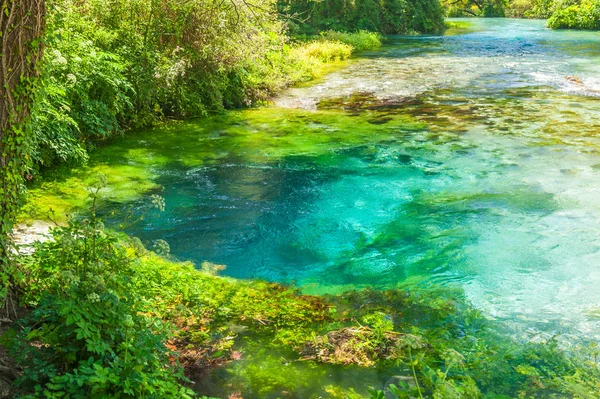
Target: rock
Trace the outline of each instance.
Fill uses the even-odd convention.
[[[13,229],[12,236],[15,243],[20,254],[29,254],[33,251],[32,244],[38,241],[43,242],[50,239],[50,229],[55,226],[52,223],[38,220],[27,224],[23,223],[18,225]]]
[[[574,83],[578,85],[583,85],[583,83],[578,77],[570,75],[571,76],[566,76],[565,79],[570,82]]]

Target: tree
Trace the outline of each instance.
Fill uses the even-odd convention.
[[[451,17],[470,16],[497,17],[505,17],[505,10],[508,6],[508,0],[442,0],[442,4],[447,11],[447,15]]]
[[[0,288],[0,301],[7,296],[10,289],[10,275],[8,268],[10,260],[9,245],[11,232],[17,210],[19,191],[22,184],[25,166],[25,154],[27,125],[33,100],[34,88],[37,75],[36,63],[40,60],[43,50],[43,37],[45,26],[45,0],[0,0],[0,42],[1,46],[0,79],[0,208]]]

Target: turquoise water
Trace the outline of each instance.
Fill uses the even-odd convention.
[[[365,55],[310,87],[291,89],[266,108],[235,112],[208,120],[130,136],[112,149],[143,150],[144,161],[124,156],[122,163],[140,163],[153,171],[166,203],[166,212],[147,218],[127,231],[148,243],[158,239],[166,240],[177,258],[226,264],[225,275],[292,282],[312,292],[332,291],[370,285],[386,287],[401,283],[459,285],[474,305],[516,332],[593,339],[600,335],[600,33],[545,30],[543,21],[470,19],[471,29],[442,36],[392,37],[383,50]],[[142,200],[133,209],[143,209]]]

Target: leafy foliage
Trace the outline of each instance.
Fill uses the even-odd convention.
[[[548,21],[548,27],[556,29],[577,29],[600,30],[600,1],[596,0],[583,0],[578,4],[571,5],[563,9],[560,9],[554,12]]]
[[[274,5],[264,0],[260,4],[248,3],[239,9],[231,2],[196,1],[183,4],[172,0],[131,2],[126,0],[113,2],[108,6],[102,1],[77,2],[69,0],[55,2],[49,16],[48,50],[43,73],[43,88],[37,101],[35,130],[36,144],[32,155],[38,162],[46,165],[56,161],[85,161],[87,144],[90,140],[105,138],[123,129],[147,125],[166,117],[178,118],[203,115],[208,112],[255,101],[255,89],[267,84],[262,75],[254,76],[255,65],[270,54],[283,51],[286,39],[281,33],[281,24],[272,18]]]
[[[487,17],[505,17],[505,11],[508,7],[508,0],[461,0],[457,1],[451,0],[442,0],[442,3],[446,11],[446,15],[450,17],[476,16]]]
[[[320,41],[327,41],[340,42],[352,46],[353,49],[357,51],[374,50],[381,46],[382,37],[378,33],[361,30],[353,33],[341,32],[330,30],[328,31],[320,32]]]
[[[118,398],[126,397],[137,398],[191,397],[191,391],[179,384],[183,374],[174,362],[172,353],[165,344],[172,335],[171,328],[159,319],[147,315],[148,304],[128,288],[135,273],[131,249],[123,245],[118,236],[104,230],[102,223],[96,219],[94,200],[90,219],[71,221],[68,226],[53,229],[53,240],[39,245],[30,259],[24,259],[22,278],[26,284],[25,301],[38,305],[28,317],[20,321],[21,328],[15,339],[8,343],[15,358],[25,370],[18,383],[25,397]],[[90,194],[95,200],[99,193],[97,189]]]
[[[300,57],[313,58],[322,62],[339,61],[348,58],[352,51],[352,47],[348,45],[338,42],[324,42],[324,43],[313,41],[306,45],[299,48],[294,52],[300,56]]]
[[[34,139],[29,152],[36,165],[47,166],[59,163],[86,163],[89,151],[97,142],[129,129],[153,124],[169,118],[187,118],[201,116],[231,108],[266,102],[275,92],[294,83],[313,79],[324,72],[323,64],[348,58],[354,49],[362,50],[380,45],[379,37],[373,33],[339,34],[329,32],[317,40],[291,43],[285,33],[285,25],[277,16],[274,0],[253,0],[240,3],[197,0],[183,4],[174,0],[144,0],[134,3],[128,0],[113,1],[109,6],[98,0],[83,2],[60,0],[54,3],[48,15],[47,50],[42,70],[42,86],[36,98],[33,123]]]
[[[549,19],[548,27],[558,29],[564,28],[573,29],[599,29],[596,23],[599,19],[596,10],[595,0],[461,0],[457,1],[449,0],[442,0],[447,16],[452,17],[474,16],[489,17],[503,17]]]
[[[411,33],[423,32],[434,33],[442,32],[445,28],[442,9],[438,0],[420,0],[409,2],[405,0],[387,0],[383,1],[365,0],[353,1],[337,0],[314,1],[310,0],[279,1],[279,7],[282,13],[296,17],[289,21],[290,31],[294,34],[312,34],[327,30],[348,31],[366,30],[386,34]]]
[[[59,295],[44,294],[39,305],[23,323],[24,328],[15,341],[25,343],[14,348],[14,356],[26,370],[18,383],[21,388],[35,396],[85,398],[138,397],[191,397],[190,391],[179,385],[178,378],[183,376],[170,362],[165,343],[170,331],[159,321],[143,316],[131,297],[106,289],[89,290],[90,282],[83,281],[71,286]]]
[[[34,143],[32,155],[41,165],[48,165],[57,161],[61,162],[70,161],[82,162],[87,159],[86,142],[93,138],[105,138],[119,130],[119,120],[123,120],[132,107],[131,100],[133,89],[125,76],[126,64],[121,56],[107,49],[106,42],[112,40],[114,35],[104,29],[92,29],[85,15],[77,13],[74,4],[58,3],[52,11],[49,18],[49,31],[47,35],[49,50],[46,54],[43,75],[42,90],[38,93],[37,107],[34,113]]]
[[[600,3],[596,0],[511,0],[505,8],[508,16],[514,17],[537,18],[548,19],[548,27],[555,29],[571,29],[600,30]]]

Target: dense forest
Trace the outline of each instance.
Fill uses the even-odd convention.
[[[576,354],[563,350],[553,337],[524,344],[494,328],[494,322],[475,309],[459,290],[441,286],[413,287],[408,284],[385,290],[369,289],[311,296],[292,285],[219,276],[223,266],[207,262],[195,265],[171,256],[167,241],[157,240],[150,245],[122,232],[149,214],[164,212],[165,199],[153,193],[144,194],[136,213],[126,213],[118,231],[104,226],[101,209],[111,175],[86,180],[86,197],[75,217],[66,216],[72,209],[54,209],[51,239],[36,243],[24,253],[12,243],[14,225],[33,222],[26,191],[54,176],[67,181],[68,169],[86,165],[97,149],[121,135],[135,135],[140,129],[159,126],[165,137],[175,120],[203,122],[236,109],[265,106],[286,88],[320,78],[350,62],[351,57],[380,49],[392,35],[439,35],[450,28],[464,29],[466,22],[445,22],[445,17],[507,17],[548,19],[548,28],[599,30],[600,0],[354,0],[110,0],[60,0],[46,1],[3,0],[1,18],[3,97],[0,142],[0,185],[2,313],[0,320],[0,397],[47,398],[202,398],[209,374],[222,394],[232,398],[320,397],[345,398],[597,398],[600,393],[600,371],[594,344]],[[362,385],[362,392],[327,379],[341,369]],[[359,95],[343,105],[369,113],[391,104],[373,106]],[[372,132],[392,118],[386,114],[363,125]],[[371,243],[361,242],[366,252],[397,238],[379,237]],[[256,361],[236,370],[235,363],[242,358],[241,346]],[[422,122],[398,121],[406,131],[421,131]],[[228,366],[238,374],[228,379],[218,372]],[[390,383],[370,382],[378,372]],[[349,123],[358,131],[364,127],[355,118]],[[265,121],[258,121],[253,132],[264,129]],[[327,115],[335,126],[337,114]],[[334,137],[337,128],[324,133]],[[121,154],[116,162],[128,163]],[[306,388],[317,381],[319,388]]]

